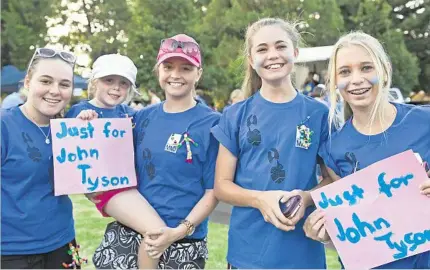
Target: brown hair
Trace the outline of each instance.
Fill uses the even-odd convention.
[[[38,64],[43,60],[46,59],[56,59],[54,58],[62,59],[58,57],[57,56],[52,58],[47,58],[39,57],[35,56],[29,64],[27,71],[26,80],[31,80],[32,77]],[[55,118],[63,118],[65,113],[65,109],[62,109],[58,114],[53,117]],[[74,64],[69,63],[65,61],[64,62],[68,64],[72,67],[72,73],[73,75]],[[73,88],[73,76],[72,78],[72,90]],[[31,89],[28,89],[28,93],[30,90]]]
[[[263,18],[249,26],[246,32],[244,48],[245,70],[245,78],[242,85],[242,89],[246,98],[254,94],[261,87],[262,83],[261,79],[249,62],[248,58],[251,54],[252,45],[252,38],[258,30],[266,26],[271,26],[273,25],[278,26],[284,30],[288,35],[292,42],[295,49],[298,48],[299,43],[301,38],[300,34],[296,28],[296,23],[289,22],[285,20],[278,18]]]

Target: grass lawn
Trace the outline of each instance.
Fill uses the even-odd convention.
[[[94,267],[91,262],[92,255],[93,253],[100,243],[107,223],[111,222],[114,219],[108,218],[103,218],[96,209],[94,205],[81,195],[71,196],[74,204],[75,228],[76,226],[77,239],[81,247],[81,255],[89,260],[89,264],[84,266],[84,269],[93,269]],[[225,259],[227,247],[227,238],[228,226],[214,223],[209,223],[209,234],[208,238],[209,252],[209,259],[206,265],[206,269],[226,269],[226,263]],[[336,252],[332,250],[328,250],[327,255],[327,264],[330,269],[340,269]]]

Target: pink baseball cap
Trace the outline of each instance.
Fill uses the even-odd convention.
[[[157,65],[158,65],[168,59],[174,57],[180,57],[188,61],[195,66],[200,67],[201,65],[201,54],[199,46],[197,42],[191,37],[184,34],[179,34],[170,38],[162,40],[158,54],[157,59]]]

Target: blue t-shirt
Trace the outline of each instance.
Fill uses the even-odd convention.
[[[169,227],[177,227],[181,220],[185,219],[204,194],[207,189],[213,189],[215,164],[218,150],[218,143],[210,133],[210,128],[218,123],[220,114],[200,103],[185,112],[177,113],[166,113],[163,109],[163,102],[146,108],[136,113],[135,118],[136,125],[134,130],[136,170],[138,179],[138,190],[148,201]],[[196,227],[194,234],[187,238],[202,239],[207,236],[208,219]],[[187,163],[187,146],[184,142],[181,147],[174,147],[183,140],[186,133],[197,145],[190,143],[190,149],[192,153],[191,163]]]
[[[57,249],[74,239],[75,235],[72,208],[72,203],[68,196],[54,196],[53,173],[52,145],[45,143],[45,136],[37,126],[25,117],[18,106],[7,110],[2,110],[1,115],[1,178],[1,255],[18,255],[46,253]],[[49,127],[41,127],[44,133],[49,135]]]
[[[21,94],[16,92],[14,92],[5,97],[1,105],[2,110],[3,109],[6,109],[21,105],[25,102],[24,101],[21,97]]]
[[[316,162],[319,145],[327,139],[328,133],[328,124],[327,120],[328,108],[319,102],[298,93],[292,101],[285,103],[273,103],[265,99],[258,93],[244,101],[234,104],[225,111],[218,125],[211,130],[219,142],[238,158],[234,183],[246,189],[267,191],[272,190],[281,190],[290,191],[296,189],[309,190],[317,185],[316,172]],[[303,229],[304,220],[315,208],[309,206],[304,217],[296,226],[294,231],[286,232],[278,229],[270,223],[265,222],[259,210],[255,208],[234,206],[232,212],[230,220],[229,237],[227,261],[232,265],[239,268],[325,268],[325,257],[324,248],[322,244],[305,236]],[[299,128],[311,136],[301,138]]]
[[[383,133],[375,135],[365,135],[357,131],[352,123],[352,118],[346,121],[344,126],[338,132],[333,133],[331,137],[321,149],[320,154],[323,158],[326,165],[332,169],[338,176],[343,177],[347,176],[376,162],[405,151],[411,149],[415,152],[420,154],[424,161],[430,162],[430,106],[424,106],[421,107],[395,103],[391,103],[397,108],[397,113],[393,124]],[[429,260],[429,252],[418,255],[409,257],[378,267],[387,269],[402,268],[426,268],[430,267]]]
[[[135,112],[132,108],[126,105],[122,104],[117,105],[113,108],[101,108],[97,107],[92,104],[87,100],[83,100],[77,104],[73,105],[65,115],[66,118],[74,118],[83,110],[87,110],[91,109],[97,112],[99,118],[126,118],[134,116]]]

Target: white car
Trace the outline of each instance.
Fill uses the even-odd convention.
[[[391,102],[401,103],[405,103],[404,97],[403,96],[400,90],[401,89],[395,88],[390,88],[389,93],[389,98]]]

